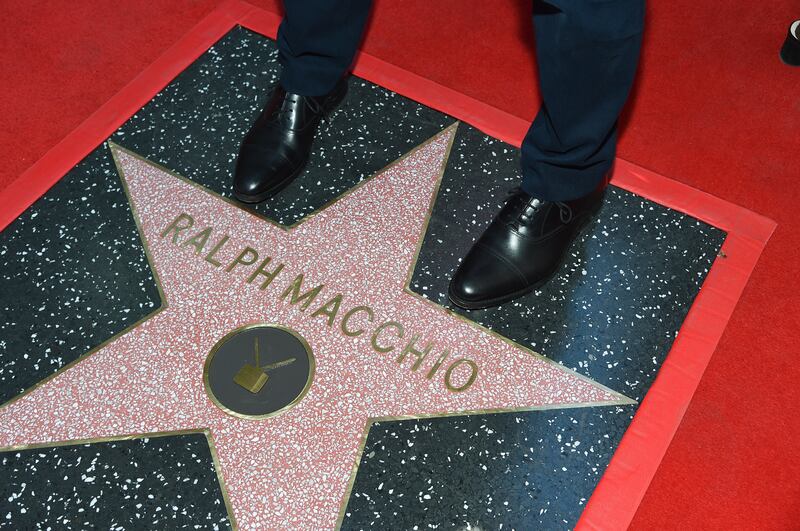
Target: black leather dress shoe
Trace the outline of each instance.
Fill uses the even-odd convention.
[[[792,66],[800,66],[800,20],[795,20],[790,26],[787,36],[780,52],[780,57],[785,64]]]
[[[512,190],[512,196],[470,250],[458,268],[449,285],[449,299],[458,306],[467,309],[479,309],[498,305],[526,294],[546,283],[559,268],[568,248],[580,231],[600,208],[607,184],[606,180],[591,194],[575,200],[563,202],[540,201],[519,189]]]
[[[347,79],[342,79],[328,96],[310,97],[286,92],[279,84],[275,87],[268,101],[241,144],[237,160],[233,186],[234,196],[242,202],[257,203],[275,195],[299,175],[309,159],[312,143],[320,121],[343,100],[347,89]]]

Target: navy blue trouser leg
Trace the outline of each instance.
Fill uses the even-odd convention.
[[[536,0],[533,15],[540,86],[543,103],[522,144],[522,190],[542,200],[563,201],[577,198],[592,192],[610,169],[616,152],[617,120],[632,86],[640,52],[644,14],[644,0]]]
[[[319,96],[329,93],[351,65],[362,36],[371,5],[371,0],[284,0],[285,15],[278,31],[279,60],[282,66],[281,84],[286,91],[307,96]]]
[[[610,169],[616,152],[617,120],[630,91],[638,62],[644,15],[644,0],[534,0],[533,22],[535,27],[536,50],[543,103],[524,140],[522,147],[522,189],[543,200],[570,200],[591,192]],[[282,65],[281,83],[287,91],[308,96],[327,94],[350,66],[361,38],[372,0],[285,0],[285,16],[278,33],[279,58]]]

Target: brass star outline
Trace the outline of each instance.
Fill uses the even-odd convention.
[[[456,135],[457,122],[332,199],[319,208],[288,225],[281,224],[170,170],[122,147],[109,140],[107,144],[112,154],[144,251],[149,266],[161,300],[160,306],[128,327],[112,336],[0,406],[0,414],[13,403],[32,392],[114,341],[135,329],[167,308],[167,302],[143,229],[142,223],[128,187],[117,153],[122,152],[225,202],[283,231],[289,232],[355,192],[374,178],[402,162],[443,135],[450,134],[448,146],[442,161],[413,256],[409,264],[403,287],[403,292],[465,323],[549,364],[557,366],[559,370],[585,381],[616,396],[617,400],[588,403],[574,403],[514,408],[486,409],[445,413],[368,418],[362,433],[356,458],[345,493],[342,499],[336,528],[341,526],[371,425],[376,422],[511,412],[515,412],[600,406],[618,406],[637,402],[596,382],[474,321],[411,290],[410,284],[437,197],[446,166]],[[60,441],[0,448],[0,452],[29,449],[187,434],[202,433],[206,436],[231,525],[237,529],[236,522],[221,470],[211,431],[207,427],[173,431],[133,433],[124,435]]]

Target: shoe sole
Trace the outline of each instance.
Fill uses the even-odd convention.
[[[474,310],[485,309],[499,306],[505,303],[522,297],[532,292],[548,283],[562,267],[571,244],[562,253],[552,271],[539,281],[516,292],[496,298],[477,301],[467,301],[457,298],[448,287],[448,298],[452,303],[460,308],[468,310]],[[578,239],[588,227],[592,220],[600,210],[601,202],[586,218],[581,224],[574,236],[573,241]]]

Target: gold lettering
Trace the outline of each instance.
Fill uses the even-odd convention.
[[[173,244],[177,244],[178,234],[183,231],[186,230],[194,225],[194,219],[189,215],[185,213],[181,213],[163,230],[160,236],[164,238],[168,233],[173,232],[172,239]],[[188,223],[184,225],[180,224],[181,220]]]
[[[241,251],[238,257],[225,268],[225,271],[229,272],[239,265],[251,265],[257,261],[258,257],[258,252],[254,249],[248,246]],[[245,258],[249,256],[249,259]]]
[[[260,274],[266,278],[259,287],[260,291],[266,289],[280,272],[284,269],[284,264],[280,264],[271,272],[264,270],[265,266],[270,263],[272,257],[266,257],[252,274],[248,277],[247,282],[248,284],[252,283]]]
[[[426,375],[426,379],[430,379],[436,374],[443,363],[446,360],[450,353],[449,348],[445,348],[442,353],[439,357]]]
[[[412,366],[412,371],[416,371],[429,353],[432,348],[433,344],[429,342],[423,350],[421,351],[415,348],[416,342],[419,338],[419,334],[415,334],[409,341],[395,361],[399,364],[403,362],[407,354],[411,354],[417,357],[417,361]]]
[[[205,257],[205,260],[210,263],[216,267],[220,267],[221,263],[215,260],[214,257],[217,253],[225,244],[229,240],[229,236],[225,235],[210,251]]]
[[[283,301],[291,293],[292,295],[290,301],[291,304],[296,304],[301,301],[304,301],[301,307],[304,311],[312,303],[324,286],[324,284],[319,285],[312,289],[300,295],[300,291],[304,276],[301,272],[295,279],[290,286],[287,287],[280,297]]]
[[[448,390],[455,392],[461,392],[465,390],[473,384],[478,374],[478,368],[476,363],[472,360],[461,358],[449,366],[445,373],[445,384]],[[451,380],[452,373],[460,364],[465,364],[469,365],[471,371],[469,377],[465,383],[460,386],[454,386]]]
[[[392,346],[380,346],[377,341],[380,334],[385,328],[395,328],[397,331],[397,338],[403,338],[404,334],[403,326],[399,323],[392,321],[387,321],[376,328],[371,337],[372,348],[378,352],[385,353],[392,351],[396,347]]]
[[[327,321],[328,326],[331,327],[339,310],[342,300],[342,294],[338,294],[318,309],[311,314],[311,317],[315,317],[320,315],[324,315],[328,316]]]
[[[374,314],[371,308],[367,306],[356,306],[347,312],[343,317],[341,324],[342,331],[346,336],[355,337],[360,335],[364,332],[363,328],[356,330],[349,329],[347,325],[351,317],[357,312],[365,312],[368,316],[368,321],[372,322],[374,318]]]
[[[203,250],[210,236],[212,229],[211,227],[207,227],[207,228],[199,232],[194,236],[186,240],[182,245],[183,246],[192,245],[196,250],[196,254],[199,255]]]

